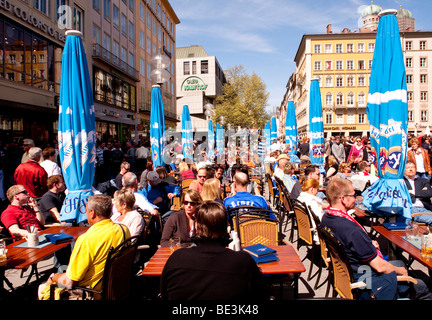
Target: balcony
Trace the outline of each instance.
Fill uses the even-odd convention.
[[[97,44],[93,44],[93,49],[92,58],[101,60],[122,73],[132,78],[138,82],[139,80],[139,71],[131,66],[126,62],[122,60],[101,46]]]
[[[139,112],[146,113],[150,114],[151,110],[151,103],[149,102],[141,102],[139,110]],[[164,110],[164,114],[165,118],[179,122],[180,120],[180,116],[178,116],[176,115],[178,114],[167,111]]]

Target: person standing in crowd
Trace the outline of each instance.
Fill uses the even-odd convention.
[[[127,141],[126,144],[126,152],[124,155],[125,159],[130,165],[130,169],[133,173],[135,169],[135,149],[133,145],[130,141]]]
[[[117,175],[115,179],[115,183],[118,189],[122,189],[123,185],[122,184],[122,178],[125,173],[130,171],[131,167],[129,163],[126,161],[125,161],[121,163],[120,167],[120,171],[118,175]]]
[[[147,162],[150,157],[150,153],[149,149],[144,146],[144,143],[140,142],[137,149],[136,150],[136,168],[137,174],[140,174],[145,170]]]
[[[340,136],[336,136],[335,139],[335,140],[331,147],[331,152],[334,157],[335,157],[339,164],[343,162],[345,162],[346,157],[345,150],[343,143],[342,144]]]
[[[411,149],[407,151],[407,161],[409,160],[414,162],[416,166],[417,170],[417,175],[422,178],[430,179],[432,175],[432,170],[429,156],[428,151],[420,147],[420,141],[416,138],[414,138],[409,141],[409,145]]]
[[[30,139],[24,139],[23,142],[23,148],[24,152],[21,159],[21,163],[23,163],[27,162],[28,159],[29,161],[29,152],[30,148],[35,147],[35,145],[34,140]]]
[[[29,193],[30,197],[35,198],[39,198],[48,190],[47,185],[48,174],[43,167],[38,163],[42,155],[42,151],[39,147],[34,147],[29,149],[29,161],[22,163],[16,168],[14,176],[15,182],[17,184],[24,185]]]
[[[356,167],[359,162],[363,160],[363,149],[365,148],[360,137],[357,137],[354,144],[351,146],[349,154],[347,160],[348,163],[352,164],[352,166]]]
[[[42,152],[42,156],[44,160],[40,164],[45,170],[47,172],[48,178],[53,175],[60,175],[62,174],[61,169],[57,163],[56,160],[56,152],[54,148],[48,147],[49,148],[45,148]]]
[[[310,148],[309,144],[308,139],[305,135],[302,139],[302,143],[300,144],[298,149],[300,156],[308,156],[309,158]]]

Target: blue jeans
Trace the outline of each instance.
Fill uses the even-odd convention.
[[[421,215],[414,217],[414,221],[415,221],[428,224],[431,223],[432,223],[432,214],[430,215]],[[411,213],[413,214],[414,213],[425,212],[432,213],[432,211],[425,209],[427,208],[421,207],[414,207],[413,205]]]

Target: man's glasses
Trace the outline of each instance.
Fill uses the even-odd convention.
[[[188,201],[184,200],[183,203],[185,205],[191,204],[189,205],[193,206],[196,206],[197,204],[197,202],[192,201]]]
[[[23,194],[27,195],[28,193],[28,191],[27,190],[23,190],[19,192],[15,195]]]
[[[23,144],[23,147],[29,146],[29,144]]]
[[[356,195],[354,194],[352,195],[344,195],[344,197],[356,197]]]

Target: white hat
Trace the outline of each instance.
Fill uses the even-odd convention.
[[[160,180],[158,173],[155,171],[152,171],[148,172],[147,176],[147,180],[150,182],[152,182],[152,184],[156,185],[160,183],[161,182],[161,178]]]

